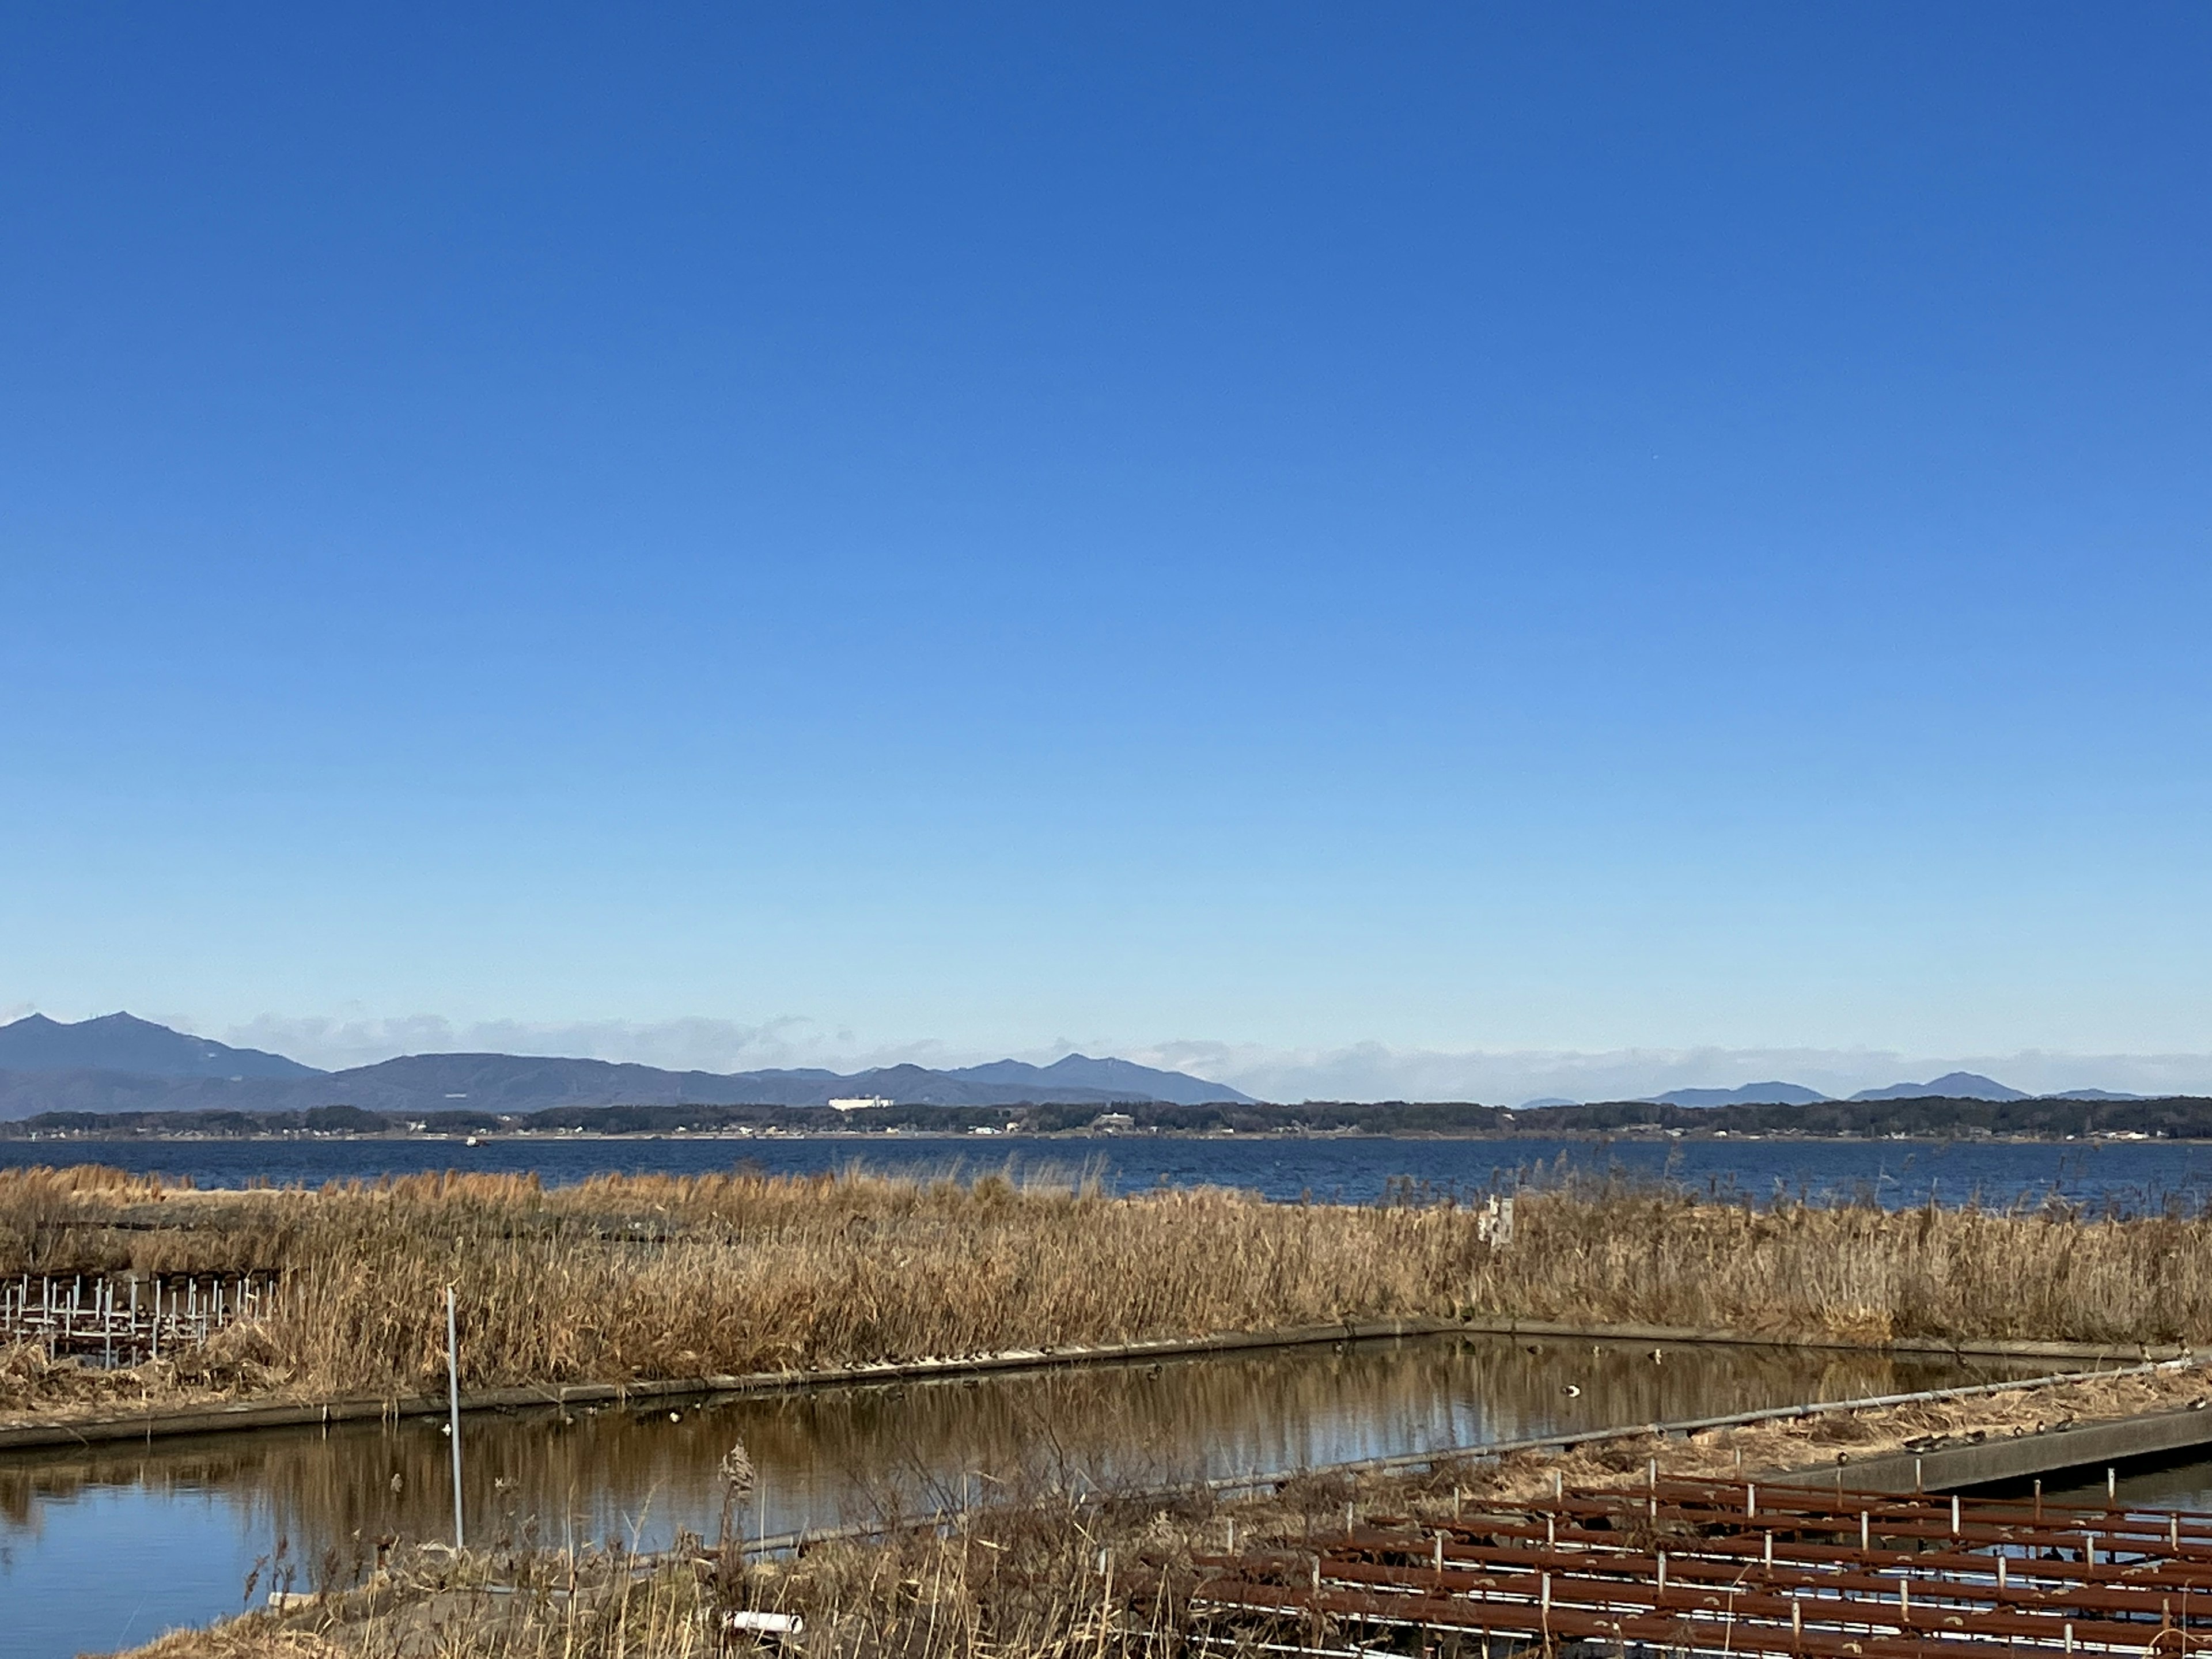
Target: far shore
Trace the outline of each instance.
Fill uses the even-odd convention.
[[[1225,1130],[1138,1129],[981,1130],[893,1127],[873,1129],[531,1130],[361,1133],[285,1131],[199,1134],[167,1130],[139,1133],[49,1131],[18,1135],[0,1123],[0,1150],[20,1146],[252,1143],[408,1145],[570,1144],[599,1142],[900,1141],[939,1140],[968,1146],[988,1140],[1122,1143],[1132,1140],[1425,1142],[1456,1141],[1504,1144],[1565,1141],[1580,1143],[1698,1141],[1774,1142],[1824,1145],[1922,1144],[1929,1145],[2116,1146],[2122,1145],[2212,1146],[2212,1135],[2150,1135],[2136,1133],[2050,1135],[1966,1131],[1862,1134],[1806,1131],[1656,1130],[1640,1127],[1510,1131],[1306,1129]]]

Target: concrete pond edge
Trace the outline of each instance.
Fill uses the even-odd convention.
[[[2141,1369],[2164,1352],[2167,1364],[2187,1359],[2191,1349],[2058,1343],[1905,1340],[1881,1345],[1659,1325],[1583,1323],[1472,1315],[1463,1318],[1412,1317],[1212,1334],[1202,1337],[1006,1351],[989,1354],[830,1368],[635,1382],[533,1385],[474,1391],[459,1396],[462,1412],[638,1402],[691,1397],[764,1395],[1034,1370],[1083,1366],[1378,1339],[1464,1334],[1633,1342],[1698,1343],[1976,1358],[2048,1358]],[[199,1434],[445,1415],[450,1402],[440,1395],[264,1402],[210,1403],[0,1427],[0,1452]],[[1759,1414],[1772,1418],[1803,1414],[1807,1408],[1792,1407]],[[1650,1431],[1644,1426],[1577,1438]]]
[[[2085,1382],[2212,1366],[2212,1348],[2110,1370],[2076,1371],[1902,1394],[1765,1408],[1701,1419],[1631,1425],[1223,1477],[1126,1492],[1088,1494],[1090,1499],[1144,1498],[1164,1499],[1204,1489],[1219,1497],[1281,1487],[1294,1480],[1424,1472],[1466,1462],[1493,1462],[1521,1454],[1561,1455],[1583,1447],[1666,1437],[1691,1438],[1701,1433],[1764,1423],[2033,1390]],[[2107,1448],[2123,1443],[2131,1448],[2122,1457],[2180,1449],[2212,1438],[2212,1411],[2182,1408],[1948,1449],[1948,1453],[1979,1452],[1984,1445],[2016,1449],[2035,1464],[2021,1475],[2094,1466],[2106,1460]],[[1852,1491],[1893,1492],[1936,1491],[2014,1477],[2011,1470],[1994,1476],[1953,1474],[1942,1449],[1923,1454],[1883,1454],[1856,1462],[1760,1473],[1780,1488],[1824,1486],[1844,1471]],[[866,1522],[763,1536],[744,1541],[745,1553],[778,1554],[824,1541],[877,1537],[891,1528],[882,1522]],[[957,1508],[942,1508],[896,1524],[925,1526],[949,1524],[963,1513]],[[2182,1419],[2197,1437],[2176,1434],[2173,1419]]]

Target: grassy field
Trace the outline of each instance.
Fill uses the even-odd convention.
[[[1474,1211],[1447,1203],[1282,1206],[1222,1191],[1165,1191],[1115,1199],[1079,1183],[751,1176],[609,1178],[549,1191],[527,1178],[453,1175],[318,1189],[192,1193],[101,1169],[0,1172],[0,1273],[269,1272],[287,1285],[269,1317],[167,1369],[98,1377],[23,1350],[0,1354],[0,1409],[155,1396],[171,1389],[385,1395],[443,1387],[443,1286],[458,1286],[465,1386],[678,1377],[1140,1339],[1392,1316],[1486,1313],[1595,1322],[1643,1322],[1880,1342],[1911,1337],[2162,1343],[2212,1340],[2212,1221],[1959,1211],[1740,1206],[1661,1194],[1588,1188],[1524,1196],[1513,1244],[1494,1251],[1479,1235]]]

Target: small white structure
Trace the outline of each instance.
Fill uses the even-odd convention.
[[[1135,1128],[1135,1120],[1128,1114],[1109,1110],[1095,1117],[1090,1127],[1096,1131],[1109,1133],[1123,1133]]]
[[[832,1109],[843,1113],[873,1108],[888,1108],[896,1103],[891,1098],[879,1097],[833,1098],[827,1103]]]
[[[1477,1237],[1495,1249],[1503,1249],[1513,1243],[1515,1199],[1510,1195],[1503,1196],[1492,1194],[1477,1215]]]
[[[727,1631],[773,1638],[801,1636],[805,1631],[803,1614],[746,1610],[731,1610],[724,1613],[724,1628]]]

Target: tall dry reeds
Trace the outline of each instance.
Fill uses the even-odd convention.
[[[27,1216],[0,1231],[1,1272],[274,1270],[288,1285],[257,1334],[257,1362],[285,1369],[298,1385],[342,1391],[410,1391],[436,1385],[443,1367],[442,1286],[459,1286],[466,1385],[683,1376],[1097,1342],[1449,1309],[1483,1249],[1466,1216],[1447,1208],[1285,1206],[1212,1190],[1113,1199],[1079,1184],[1024,1188],[997,1176],[968,1183],[866,1176],[609,1178],[547,1191],[525,1177],[445,1176],[301,1192],[176,1194],[147,1183],[112,1186],[28,1173],[0,1176],[0,1216]]]
[[[0,1273],[270,1271],[286,1290],[236,1357],[235,1376],[332,1392],[414,1393],[442,1382],[442,1287],[459,1286],[466,1386],[677,1377],[1103,1342],[1401,1315],[1502,1314],[1598,1322],[1638,1322],[1854,1340],[2024,1338],[2157,1343],[2212,1340],[2212,1220],[2091,1218],[2052,1208],[2032,1213],[1729,1205],[1662,1193],[1570,1190],[1524,1195],[1512,1245],[1492,1251],[1465,1206],[1283,1205],[1218,1190],[1166,1190],[1115,1199],[1083,1184],[831,1176],[609,1177],[551,1190],[526,1177],[448,1175],[302,1190],[191,1193],[105,1170],[0,1172]]]
[[[1474,1307],[1524,1316],[1733,1328],[1778,1337],[1816,1336],[1876,1344],[1911,1338],[2156,1343],[2212,1341],[2212,1219],[2095,1217],[2054,1205],[2021,1212],[1927,1207],[1890,1212],[1868,1206],[1753,1206],[1701,1202],[1680,1195],[1617,1192],[1553,1194],[1522,1201],[1520,1234],[1512,1249],[1480,1260],[1468,1291]]]

